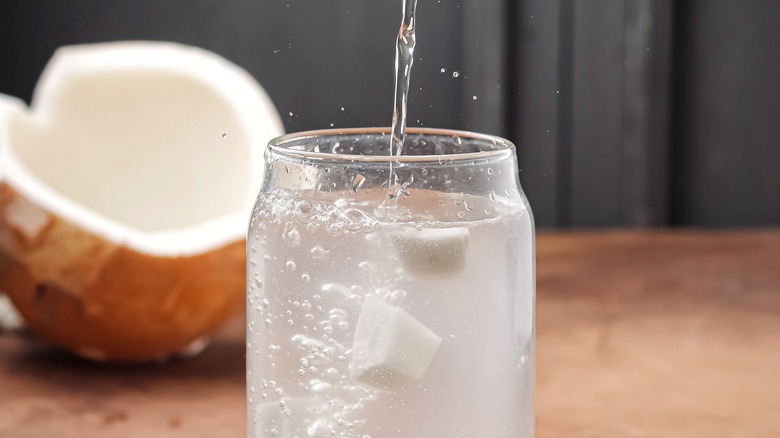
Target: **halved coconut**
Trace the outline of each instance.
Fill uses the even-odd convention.
[[[7,293],[31,327],[50,340],[81,355],[99,360],[140,360],[163,357],[186,348],[218,328],[244,302],[245,234],[249,214],[262,177],[262,153],[268,140],[284,131],[279,116],[268,96],[248,73],[211,52],[170,43],[144,42],[117,42],[59,48],[45,69],[35,91],[30,110],[10,117],[6,141],[0,141],[0,289]]]

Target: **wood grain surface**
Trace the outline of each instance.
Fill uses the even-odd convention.
[[[538,244],[537,366],[537,437],[780,437],[780,231],[726,232],[658,232],[610,232],[539,235]],[[200,356],[163,364],[112,366],[85,362],[31,340],[0,337],[0,437],[102,437],[244,437],[244,363],[243,320],[237,317]]]

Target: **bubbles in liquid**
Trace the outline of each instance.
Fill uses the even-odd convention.
[[[333,385],[327,382],[323,381],[319,379],[314,379],[309,382],[310,388],[313,392],[327,392],[332,389]]]
[[[320,246],[314,246],[310,251],[310,253],[314,259],[316,259],[321,260],[326,258],[327,252],[325,249]]]
[[[308,428],[307,433],[309,437],[316,438],[330,438],[331,436],[335,436],[336,432],[330,420],[324,419],[318,419],[312,423],[312,425]]]
[[[339,284],[332,283],[328,283],[323,285],[321,289],[324,293],[337,297],[342,298],[347,298],[350,294],[349,289]]]
[[[291,260],[290,260],[285,263],[285,267],[290,271],[295,271],[296,267],[297,267],[295,262]]]
[[[454,78],[458,78],[460,75],[460,73],[456,71],[452,73],[452,77]]]
[[[287,245],[292,247],[296,247],[300,245],[300,241],[301,239],[300,234],[297,229],[295,229],[292,223],[288,222],[283,233],[283,238]]]
[[[313,207],[311,203],[309,201],[303,200],[297,204],[296,208],[296,212],[297,212],[299,216],[304,216],[310,213]]]

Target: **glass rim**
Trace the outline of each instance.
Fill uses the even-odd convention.
[[[458,138],[480,141],[492,145],[493,149],[483,151],[458,153],[411,155],[365,155],[310,151],[295,149],[284,146],[294,141],[324,137],[368,135],[391,135],[391,127],[369,127],[365,128],[335,128],[294,132],[277,137],[269,141],[268,148],[274,152],[284,156],[306,159],[336,162],[410,163],[441,162],[443,158],[448,162],[464,162],[480,160],[492,160],[514,156],[515,146],[511,141],[501,137],[492,135],[459,130],[436,128],[413,127],[406,130],[407,134],[439,136]]]

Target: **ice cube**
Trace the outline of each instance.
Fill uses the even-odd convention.
[[[352,361],[350,367],[350,376],[352,380],[380,390],[391,391],[422,377],[429,366],[441,342],[441,338],[401,308],[384,302],[376,296],[370,295],[364,301],[356,326]]]
[[[437,228],[419,229],[410,227],[399,231],[393,234],[392,239],[403,267],[406,272],[412,276],[426,278],[435,278],[455,274],[463,268],[470,234],[468,228],[463,227],[455,228]]]

